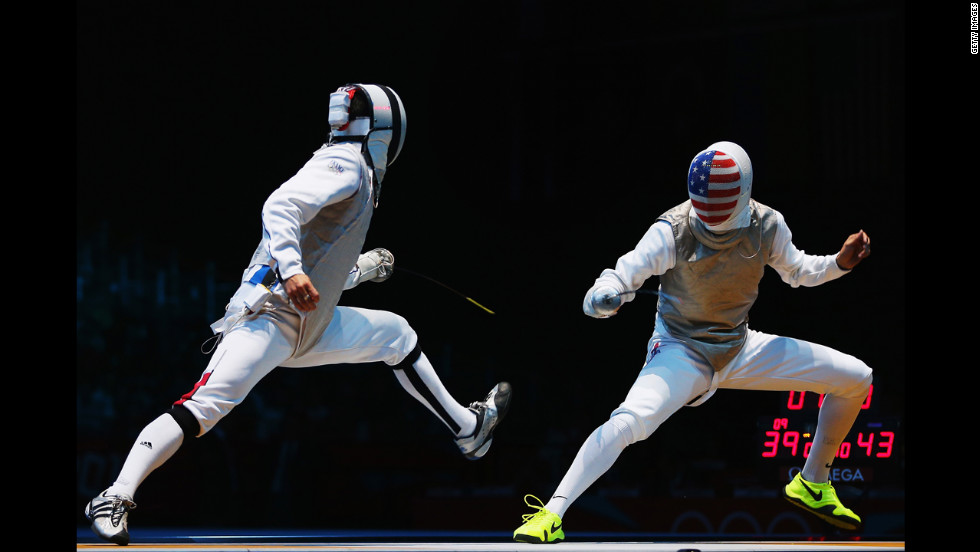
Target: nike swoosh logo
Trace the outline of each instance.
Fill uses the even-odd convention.
[[[817,492],[812,489],[801,479],[801,484],[809,493],[814,499],[818,501],[822,499],[822,491]]]
[[[556,530],[560,529],[561,525],[560,522],[557,526],[553,523],[550,531],[553,535],[554,534]]]

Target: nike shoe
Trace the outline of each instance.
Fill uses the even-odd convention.
[[[135,509],[136,505],[128,495],[109,495],[107,490],[91,500],[85,507],[84,514],[92,523],[91,527],[94,533],[105,540],[121,545],[127,545],[129,541],[128,524],[127,519],[129,510]]]
[[[815,515],[833,525],[842,529],[855,531],[861,529],[863,525],[861,518],[851,510],[843,506],[830,482],[822,483],[812,483],[803,479],[800,474],[796,474],[791,482],[784,487],[782,493],[784,498],[791,503]]]
[[[524,523],[514,532],[513,539],[518,542],[538,544],[558,543],[565,539],[562,527],[562,520],[558,515],[546,509],[540,499],[532,495],[525,495],[524,500],[528,506],[537,510],[535,513],[522,515]],[[538,502],[540,506],[529,503],[528,498],[532,498]]]
[[[494,429],[502,420],[508,411],[511,394],[511,385],[506,382],[500,382],[490,391],[484,401],[471,403],[469,409],[475,412],[477,417],[476,429],[471,436],[458,438],[454,441],[465,457],[471,460],[476,460],[484,456],[492,443]]]

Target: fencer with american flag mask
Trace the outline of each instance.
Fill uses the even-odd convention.
[[[484,399],[464,406],[449,393],[421,348],[418,335],[404,318],[392,312],[337,305],[343,291],[365,282],[383,282],[392,275],[394,256],[382,247],[361,254],[373,214],[377,205],[382,181],[403,147],[407,119],[401,98],[387,85],[354,84],[341,87],[329,96],[330,137],[297,172],[267,197],[262,210],[262,237],[222,318],[211,325],[218,342],[198,382],[140,432],[115,481],[83,508],[96,535],[121,545],[129,543],[128,512],[136,506],[133,497],[144,479],[170,459],[186,439],[202,437],[238,405],[262,378],[278,367],[297,368],[381,362],[390,366],[402,387],[437,417],[448,429],[463,457],[474,460],[485,455],[493,440],[493,432],[508,410],[511,388],[505,381],[495,385]],[[364,412],[390,412],[399,406],[390,404],[369,404],[373,395],[367,390],[364,399]]]
[[[651,277],[659,276],[657,312],[643,365],[622,403],[586,439],[547,504],[528,494],[524,502],[533,509],[513,535],[516,541],[536,543],[556,542],[564,539],[563,519],[571,504],[610,468],[627,446],[649,438],[680,407],[701,405],[719,388],[776,391],[808,391],[825,395],[818,417],[815,437],[803,469],[781,491],[786,500],[845,530],[861,529],[861,518],[840,503],[828,476],[838,448],[851,429],[872,382],[872,370],[861,360],[823,345],[749,329],[748,314],[756,300],[765,267],[770,265],[790,287],[820,285],[845,275],[870,254],[870,241],[864,230],[848,235],[837,254],[808,255],[794,245],[789,227],[780,212],[752,199],[753,174],[750,156],[736,143],[724,141],[711,144],[695,156],[686,170],[688,199],[659,215],[632,250],[619,257],[613,268],[604,269],[584,296],[583,313],[604,320],[615,315],[622,306],[634,300],[642,285]],[[636,476],[669,477],[673,474],[644,473]]]

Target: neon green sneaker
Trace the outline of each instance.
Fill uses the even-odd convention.
[[[538,510],[536,513],[523,515],[524,524],[515,531],[513,537],[515,541],[528,543],[541,544],[561,542],[564,538],[561,518],[545,508],[543,503],[536,497],[529,494],[524,497],[525,503],[530,507]],[[532,498],[538,502],[540,506],[529,503],[528,498]]]
[[[803,480],[799,473],[794,476],[792,481],[784,487],[782,493],[784,498],[791,503],[813,514],[837,527],[848,530],[860,530],[863,525],[861,518],[851,510],[843,506],[830,482],[822,483],[813,483]]]

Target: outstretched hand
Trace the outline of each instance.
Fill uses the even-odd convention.
[[[859,232],[850,235],[846,240],[836,258],[836,262],[841,269],[847,270],[851,270],[862,260],[870,255],[870,237],[861,229]]]
[[[301,311],[311,311],[315,309],[320,297],[318,292],[306,274],[301,273],[290,277],[284,281],[284,289],[295,308]]]

